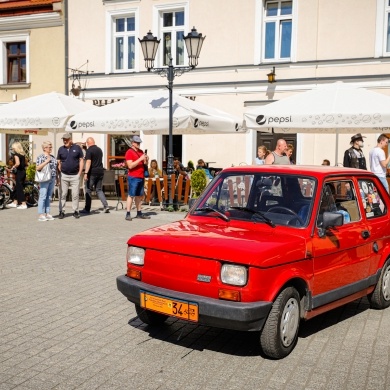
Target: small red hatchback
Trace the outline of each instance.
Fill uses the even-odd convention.
[[[225,169],[213,180],[183,220],[139,233],[129,239],[127,255],[127,274],[117,278],[118,289],[135,305],[138,316],[144,322],[151,325],[160,325],[170,316],[201,324],[231,329],[260,332],[260,344],[265,354],[276,359],[286,357],[297,343],[300,322],[363,296],[368,296],[372,308],[381,309],[390,306],[390,234],[389,195],[375,175],[367,171],[347,168],[288,166],[272,166],[250,166]]]

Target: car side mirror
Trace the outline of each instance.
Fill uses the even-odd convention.
[[[324,237],[325,235],[326,230],[332,227],[341,226],[343,225],[343,215],[337,212],[324,212],[323,215],[323,221],[321,226],[318,231],[318,233],[320,237]]]

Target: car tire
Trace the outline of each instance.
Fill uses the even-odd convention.
[[[388,259],[384,265],[382,269],[380,277],[374,290],[368,297],[370,304],[371,308],[376,309],[382,309],[386,308],[390,306],[390,259]]]
[[[264,353],[271,358],[280,359],[290,354],[297,342],[300,320],[300,296],[294,287],[288,287],[282,291],[276,299],[269,314],[260,336],[260,344]]]
[[[155,312],[145,309],[138,305],[135,305],[137,315],[141,321],[149,325],[160,325],[164,323],[168,317],[169,316],[159,313]]]

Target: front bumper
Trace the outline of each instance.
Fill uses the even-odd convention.
[[[153,286],[128,277],[125,275],[117,276],[117,287],[120,292],[135,304],[140,305],[140,290],[145,290],[157,294],[169,297],[198,303],[199,311],[199,324],[204,325],[228,329],[243,331],[257,331],[261,330],[272,306],[272,302],[234,302],[210,298],[191,294],[183,293]]]

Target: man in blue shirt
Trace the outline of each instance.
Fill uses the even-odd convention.
[[[65,206],[69,187],[71,188],[72,198],[73,217],[78,218],[80,217],[79,212],[79,201],[80,179],[83,167],[83,160],[84,156],[81,147],[72,141],[71,134],[67,133],[62,136],[64,145],[59,148],[57,156],[58,168],[60,175],[60,190],[59,213],[59,219],[63,219],[65,216]]]

